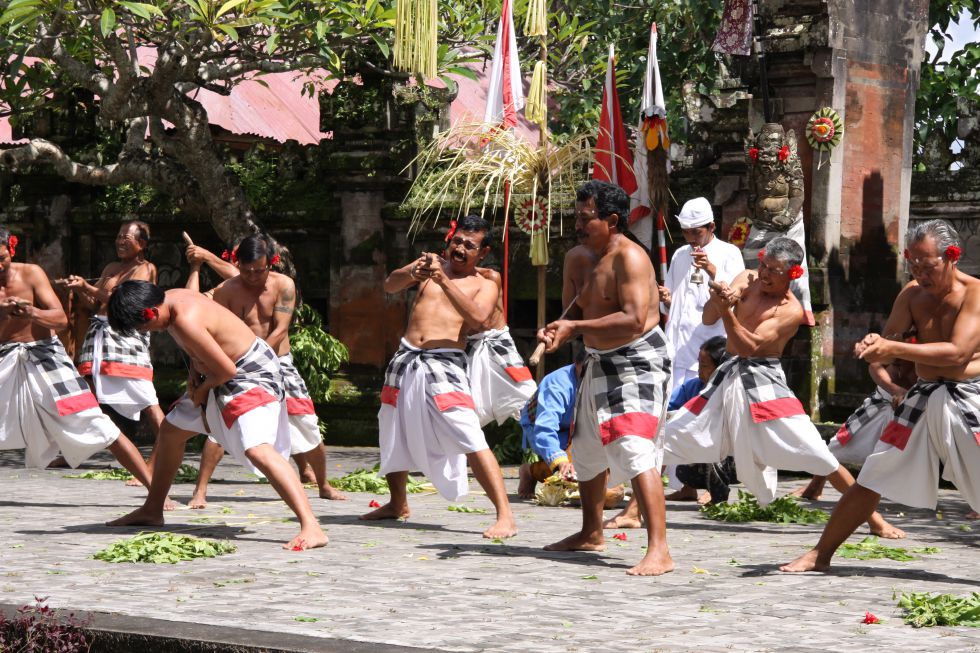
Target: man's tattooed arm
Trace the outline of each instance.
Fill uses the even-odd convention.
[[[282,313],[291,314],[294,312],[295,300],[295,293],[294,289],[288,287],[283,289],[279,296],[276,306],[274,307],[274,311]]]

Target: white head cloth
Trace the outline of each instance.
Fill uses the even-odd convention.
[[[703,226],[708,224],[714,222],[714,216],[709,201],[703,197],[699,197],[686,202],[677,216],[682,229],[689,229]]]

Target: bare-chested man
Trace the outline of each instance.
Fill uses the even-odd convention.
[[[121,331],[167,331],[191,360],[187,391],[165,417],[158,440],[153,482],[144,506],[108,525],[113,526],[145,525],[158,526],[163,525],[163,503],[182,460],[186,441],[199,433],[208,433],[243,464],[265,475],[279,495],[295,513],[300,523],[300,533],[284,546],[294,551],[325,546],[327,539],[312,511],[303,487],[286,458],[289,451],[289,429],[286,415],[282,408],[284,399],[283,378],[277,354],[232,312],[195,291],[176,289],[165,292],[156,285],[143,281],[128,281],[118,286],[110,298],[108,315],[111,326]]]
[[[345,496],[329,485],[326,472],[326,448],[320,435],[318,418],[304,381],[293,363],[288,334],[296,302],[295,282],[288,276],[270,270],[276,256],[268,239],[257,234],[243,239],[236,250],[235,265],[239,274],[226,280],[212,291],[212,299],[241,318],[256,336],[266,341],[279,357],[284,379],[291,440],[291,452],[301,473],[308,463],[312,468],[321,499],[344,500]],[[208,483],[224,452],[217,443],[209,438],[204,447],[198,479],[189,508],[205,508]],[[191,256],[191,286],[195,284],[202,259]]]
[[[980,323],[980,281],[960,271],[956,264],[961,252],[957,233],[946,221],[934,220],[919,224],[908,232],[906,256],[913,280],[898,295],[882,335],[870,334],[855,346],[855,355],[870,363],[883,363],[900,358],[915,363],[919,381],[908,390],[891,423],[886,427],[873,453],[866,459],[856,483],[843,495],[815,548],[781,569],[786,572],[826,571],[835,552],[876,507],[882,495],[908,506],[936,509],[940,463],[943,467],[942,477],[954,483],[974,511],[980,511]],[[917,343],[902,342],[902,334],[915,326]]]
[[[570,444],[582,500],[583,520],[580,532],[544,548],[548,549],[600,551],[604,549],[603,510],[607,480],[616,485],[630,478],[648,529],[648,550],[641,562],[626,573],[633,575],[660,575],[674,569],[666,540],[665,505],[659,472],[662,452],[657,435],[666,408],[670,363],[666,343],[659,325],[659,304],[653,268],[647,252],[624,234],[629,198],[619,186],[592,180],[578,189],[576,205],[576,230],[579,242],[597,257],[578,292],[569,319],[557,320],[538,333],[548,352],[581,334],[588,350],[576,401],[575,427]]]
[[[721,320],[725,327],[730,358],[718,366],[699,395],[688,401],[667,424],[665,431],[665,464],[717,463],[733,455],[739,479],[763,506],[775,499],[778,469],[789,469],[827,476],[835,488],[843,492],[855,482],[849,472],[835,459],[786,381],[779,359],[786,344],[797,331],[803,315],[803,307],[790,289],[790,282],[802,276],[803,250],[794,240],[782,237],[771,240],[761,255],[758,271],[744,271],[733,280],[731,287],[722,282],[713,288],[702,318],[707,325]],[[872,532],[882,537],[895,538],[905,536],[876,513],[868,516]]]
[[[138,450],[99,408],[97,400],[75,367],[55,333],[67,328],[68,322],[61,305],[42,269],[37,265],[12,262],[16,247],[16,239],[7,228],[0,226],[0,404],[5,412],[0,422],[0,449],[25,449],[25,462],[28,467],[44,468],[61,452],[70,466],[75,467],[95,453],[107,448],[136,479],[149,486],[150,473]]]
[[[482,534],[487,538],[506,538],[517,534],[517,527],[507,497],[500,468],[483,435],[467,377],[465,348],[466,334],[480,328],[489,318],[499,295],[497,285],[476,272],[477,262],[488,253],[491,236],[490,224],[475,215],[461,219],[444,258],[429,253],[390,274],[383,285],[386,293],[395,293],[419,285],[418,295],[400,348],[387,368],[379,415],[381,470],[388,480],[392,498],[387,504],[360,517],[367,520],[409,518],[406,484],[410,470],[422,470],[440,493],[452,502],[468,492],[467,463],[496,509],[496,522]]]
[[[126,280],[144,280],[156,283],[157,268],[144,257],[151,237],[149,227],[145,222],[131,221],[121,225],[115,240],[116,253],[119,261],[108,264],[94,285],[75,274],[55,282],[74,291],[84,307],[94,311],[88,331],[77,359],[78,370],[88,381],[100,403],[111,406],[117,413],[130,420],[138,420],[141,413],[148,421],[155,438],[164,417],[153,384],[153,368],[151,363],[149,333],[136,333],[124,336],[110,328],[105,314],[109,296],[116,286]],[[152,468],[152,455],[149,464]]]

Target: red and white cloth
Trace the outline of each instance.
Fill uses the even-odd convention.
[[[520,411],[534,393],[537,387],[530,370],[524,363],[506,326],[502,329],[491,329],[468,337],[466,353],[470,388],[481,427],[495,420],[499,425],[511,417],[519,418]]]
[[[525,107],[525,101],[514,26],[512,0],[504,0],[495,43],[487,95],[484,123],[494,129],[510,129],[518,124],[518,112]]]
[[[119,437],[119,430],[100,409],[97,400],[75,367],[60,341],[55,337],[26,343],[10,342],[0,345],[0,404],[5,412],[0,424],[0,449],[25,449],[25,463],[27,467],[45,468],[61,452],[68,464],[75,467],[94,454],[112,444]]]
[[[291,445],[290,455],[302,454],[319,447],[322,441],[319,426],[319,421],[305,382],[294,364],[292,353],[279,357],[280,366],[282,371],[285,391],[285,401],[288,417]]]
[[[466,367],[466,355],[463,350],[449,348],[421,349],[402,339],[400,347],[388,365],[382,390],[379,414],[380,474],[421,470],[442,496],[452,502],[468,493],[467,461],[465,456],[488,448],[470,391]]]
[[[616,82],[615,59],[614,47],[610,45],[599,126],[592,177],[597,180],[602,180],[620,186],[629,196],[637,191],[637,181],[633,169],[633,159],[622,118]]]
[[[980,377],[959,382],[947,381],[920,381],[911,387],[895,413],[895,417],[886,427],[872,454],[867,458],[857,479],[859,484],[897,502],[914,507],[935,509],[938,497],[939,469],[942,464],[942,477],[955,485],[973,510],[980,511]]]
[[[862,465],[868,456],[873,452],[884,429],[894,417],[891,394],[879,386],[846,421],[831,440],[829,446],[831,453],[842,463]]]
[[[659,471],[662,454],[661,442],[657,435],[666,410],[670,363],[665,339],[660,327],[655,327],[632,342],[614,349],[602,350],[588,348],[576,399],[575,416],[571,431],[570,451],[579,480],[590,480],[606,470],[610,471],[609,484],[614,485],[627,481],[652,468]]]
[[[700,394],[687,402],[666,424],[664,440],[664,464],[717,463],[733,455],[740,480],[763,506],[776,497],[777,469],[787,469],[825,476],[837,470],[839,465],[787,384],[779,360],[775,358],[749,358],[733,357],[718,367]]]
[[[78,358],[78,370],[81,375],[92,377],[96,396],[101,404],[109,405],[121,415],[131,420],[138,420],[141,410],[159,404],[153,383],[153,370],[150,354],[150,333],[139,333],[123,334],[111,328],[105,316],[93,316]]]
[[[249,350],[236,363],[237,373],[231,380],[210,390],[206,406],[195,407],[186,393],[176,402],[166,416],[167,421],[180,429],[207,434],[242,464],[254,472],[258,472],[245,453],[250,449],[267,443],[286,458],[290,452],[290,433],[284,396],[284,383],[278,357],[265,341],[256,338]]]

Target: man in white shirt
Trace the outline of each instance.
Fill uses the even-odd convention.
[[[738,248],[715,237],[714,215],[707,199],[699,197],[685,203],[678,217],[684,238],[688,244],[678,249],[672,257],[665,284],[659,287],[660,297],[668,315],[665,332],[668,343],[674,350],[672,370],[672,391],[688,380],[698,375],[698,357],[700,348],[710,337],[726,335],[721,324],[703,325],[701,318],[704,307],[709,298],[708,279],[729,283],[745,269],[741,252]]]

